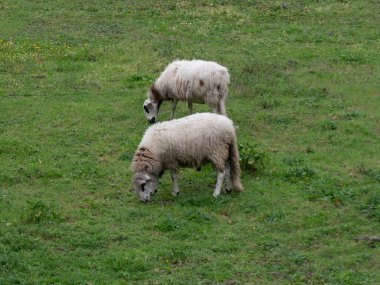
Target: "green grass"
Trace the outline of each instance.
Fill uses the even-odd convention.
[[[222,0],[198,1],[5,1],[0,2],[0,284],[380,284],[379,243],[353,240],[359,236],[380,236],[380,71],[379,2],[375,0],[232,1]],[[160,182],[159,192],[148,205],[140,204],[132,190],[130,164],[135,149],[148,125],[143,115],[142,105],[148,87],[168,63],[177,58],[214,60],[228,67],[232,77],[226,111],[236,124],[239,143],[246,146],[245,159],[260,163],[242,174],[245,193],[211,198],[216,175],[210,166],[201,171],[183,170],[180,176],[181,196],[172,197],[170,177],[166,174]],[[163,104],[159,118],[166,121],[170,115],[169,104]],[[187,106],[183,103],[178,105],[177,117],[186,115]],[[208,111],[206,106],[194,105],[195,112]]]

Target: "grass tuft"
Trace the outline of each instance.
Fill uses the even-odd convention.
[[[28,206],[24,213],[22,217],[22,219],[25,223],[32,224],[48,222],[58,222],[63,220],[62,215],[60,211],[55,207],[54,206],[45,204],[43,201],[39,200],[37,201],[28,201]]]

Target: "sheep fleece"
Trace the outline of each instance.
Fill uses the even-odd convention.
[[[230,81],[229,74],[227,68],[216,63],[199,60],[187,61],[184,60],[180,61],[175,61],[168,65],[157,80],[154,85],[164,98],[178,98],[178,100],[199,103],[207,103],[210,105],[216,105],[220,99],[224,99],[227,95],[227,87]]]
[[[231,176],[233,187],[238,190],[242,191],[242,187],[240,181],[240,171],[235,131],[232,120],[224,116],[211,113],[199,113],[179,119],[156,124],[147,129],[139,145],[132,163],[132,171],[135,173],[141,171],[149,172],[158,176],[164,170],[168,169],[177,170],[181,167],[191,167],[196,168],[208,162],[213,163],[217,171],[223,172],[230,155],[231,163]],[[232,150],[233,155],[229,154]]]

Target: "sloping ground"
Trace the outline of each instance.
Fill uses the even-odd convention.
[[[0,284],[378,284],[380,278],[379,243],[365,238],[380,236],[380,50],[378,1],[164,1],[154,4],[150,1],[5,1],[0,2]],[[147,88],[169,62],[178,58],[214,60],[228,67],[232,77],[226,112],[236,123],[242,158],[256,166],[256,172],[243,171],[244,193],[211,198],[216,175],[210,166],[199,171],[183,170],[179,179],[181,195],[172,198],[170,177],[166,173],[160,183],[159,192],[148,205],[140,204],[132,191],[130,161],[147,125],[142,108]],[[169,119],[170,108],[168,102],[161,107],[160,120]],[[177,116],[185,116],[188,108],[183,103],[178,106]],[[206,106],[194,105],[197,112],[208,111]]]

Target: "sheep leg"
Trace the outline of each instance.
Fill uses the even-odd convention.
[[[175,113],[176,107],[178,100],[174,99],[172,101],[172,109],[171,120],[174,119],[174,115]]]
[[[177,172],[173,170],[171,172],[171,176],[173,184],[173,188],[172,195],[175,196],[179,195],[179,189],[177,181]]]
[[[192,107],[193,109],[193,103],[192,102],[188,102],[189,115],[190,114],[194,113],[193,112]]]
[[[225,180],[224,193],[230,193],[232,188],[231,183],[231,176],[230,167],[227,162],[225,169]]]
[[[218,114],[218,107],[214,105],[212,106],[211,107],[212,112]]]
[[[213,193],[213,195],[215,198],[219,196],[221,191],[222,184],[225,177],[225,171],[221,172],[218,172],[218,177],[215,189]]]
[[[226,111],[225,104],[224,100],[220,100],[218,103],[218,111],[219,111],[218,113],[226,116]]]

